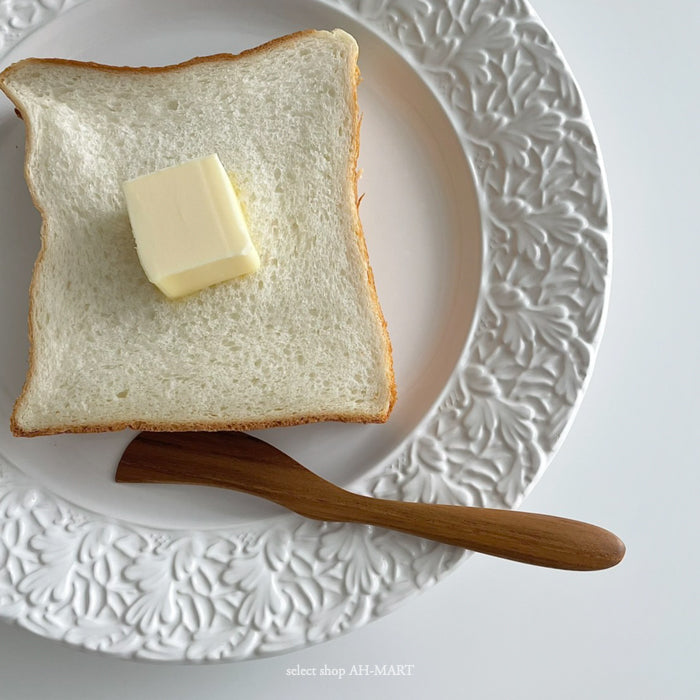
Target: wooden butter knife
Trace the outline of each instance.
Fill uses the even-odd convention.
[[[212,486],[245,492],[277,503],[301,515],[312,519],[365,524],[387,528],[490,555],[535,565],[568,570],[600,570],[616,565],[624,556],[625,546],[615,534],[596,526],[560,517],[500,509],[394,501],[369,497],[346,491],[308,470],[292,458],[266,442],[242,432],[141,432],[127,447],[117,468],[115,480],[122,483],[162,483]]]

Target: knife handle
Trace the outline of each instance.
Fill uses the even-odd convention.
[[[462,506],[392,501],[361,496],[344,491],[348,498],[343,505],[344,521],[369,524],[388,528],[477,552],[525,563],[552,568],[583,571],[609,568],[620,562],[625,554],[625,545],[616,535],[600,527],[571,519],[525,512]],[[333,519],[339,520],[337,510]]]

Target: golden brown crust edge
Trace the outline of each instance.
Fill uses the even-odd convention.
[[[34,340],[35,318],[35,304],[36,290],[46,248],[47,228],[47,218],[43,209],[40,204],[29,173],[29,161],[34,142],[33,137],[33,126],[25,115],[26,111],[21,101],[6,84],[5,80],[12,66],[0,73],[0,88],[13,103],[25,125],[25,150],[24,171],[25,179],[33,204],[40,214],[42,221],[40,232],[40,248],[33,269],[29,292],[28,333],[29,347],[28,368],[22,390],[14,405],[10,420],[11,433],[16,436],[32,436],[34,433],[25,430],[20,426],[18,418],[20,406],[25,400],[35,372],[35,344]]]
[[[80,424],[72,426],[63,426],[59,425],[36,430],[25,430],[21,428],[12,434],[18,437],[35,437],[70,433],[77,434],[115,432],[127,429],[154,432],[174,432],[197,431],[209,432],[224,431],[246,431],[259,430],[277,427],[290,427],[321,422],[339,422],[369,424],[384,423],[388,418],[388,412],[370,416],[354,416],[346,414],[324,414],[294,418],[252,421],[233,422],[229,421],[213,422],[180,422],[176,423],[158,422],[137,419],[137,420],[100,424]]]
[[[370,263],[366,242],[359,212],[359,208],[362,197],[358,197],[358,189],[359,173],[357,166],[359,157],[360,131],[362,119],[359,110],[357,90],[361,78],[356,54],[353,58],[355,79],[352,88],[352,94],[355,124],[352,147],[350,179],[353,183],[353,194],[355,203],[356,239],[360,253],[365,263],[368,287],[375,314],[380,322],[385,345],[385,364],[387,368],[386,378],[389,389],[389,401],[383,419],[375,422],[386,422],[392,411],[396,402],[397,393],[393,363],[393,352],[387,324],[379,301],[372,269]]]
[[[131,73],[156,73],[169,72],[187,68],[193,65],[224,60],[233,61],[258,53],[264,53],[282,44],[293,42],[305,36],[316,33],[317,30],[307,29],[277,38],[253,48],[247,49],[237,54],[225,53],[196,57],[180,63],[163,66],[117,66],[88,61],[80,61],[72,59],[56,58],[27,58],[16,62],[5,68],[0,74],[0,87],[14,103],[13,97],[4,89],[5,78],[21,66],[32,64],[45,64],[66,65],[99,70],[104,72]]]
[[[203,423],[195,422],[168,423],[140,420],[103,424],[67,426],[59,425],[37,430],[26,430],[20,424],[18,417],[20,408],[25,399],[35,373],[35,294],[46,248],[47,217],[38,200],[29,172],[29,161],[34,142],[31,120],[25,117],[27,111],[19,98],[7,84],[6,79],[20,66],[35,63],[47,63],[76,66],[109,72],[159,73],[179,70],[201,63],[235,60],[267,51],[316,32],[310,29],[283,36],[236,54],[219,54],[194,58],[178,64],[154,67],[146,66],[137,67],[117,66],[58,58],[29,58],[16,62],[0,72],[0,88],[13,103],[19,116],[25,123],[25,151],[24,174],[31,198],[42,219],[40,234],[40,249],[34,265],[29,292],[28,334],[29,342],[28,370],[22,390],[14,405],[10,420],[11,433],[18,437],[29,437],[67,433],[87,433],[112,432],[127,429],[150,431],[189,431],[254,430],[329,421],[369,423],[383,423],[387,421],[395,405],[397,393],[394,373],[392,348],[387,326],[379,301],[359,213],[360,199],[357,194],[359,174],[357,169],[361,120],[357,92],[360,76],[356,53],[352,58],[355,77],[352,87],[355,128],[351,146],[349,178],[352,182],[355,202],[356,240],[360,254],[365,264],[369,292],[374,311],[380,323],[385,343],[386,378],[389,389],[389,399],[385,410],[375,415],[352,416],[345,414],[331,414],[284,419],[241,422],[224,421]]]

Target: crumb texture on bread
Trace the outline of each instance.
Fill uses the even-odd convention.
[[[300,33],[240,55],[205,58],[162,69],[122,69],[57,60],[29,59],[4,70],[0,84],[22,113],[27,129],[26,179],[43,220],[42,247],[32,282],[30,312],[30,365],[25,387],[13,413],[12,431],[22,435],[121,429],[243,429],[324,420],[383,421],[392,409],[395,392],[389,340],[376,296],[357,210],[355,173],[358,143],[356,43],[348,34],[338,31]],[[121,186],[125,180],[216,152],[233,178],[262,262],[259,271],[176,301],[167,300],[146,278],[137,258]]]

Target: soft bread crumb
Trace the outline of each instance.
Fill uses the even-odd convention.
[[[35,203],[43,217],[42,246],[31,287],[29,373],[12,417],[12,431],[18,435],[134,429],[167,430],[248,429],[325,420],[386,421],[396,398],[390,344],[376,294],[357,211],[356,173],[359,124],[356,96],[356,42],[338,30],[294,34],[237,56],[226,55],[197,59],[182,65],[155,69],[116,68],[54,59],[28,59],[0,73],[0,85],[25,117],[27,132],[26,174]],[[122,181],[216,151],[227,170],[233,173],[262,265],[256,274],[227,282],[175,302],[163,298],[144,276],[135,252],[121,187]]]

